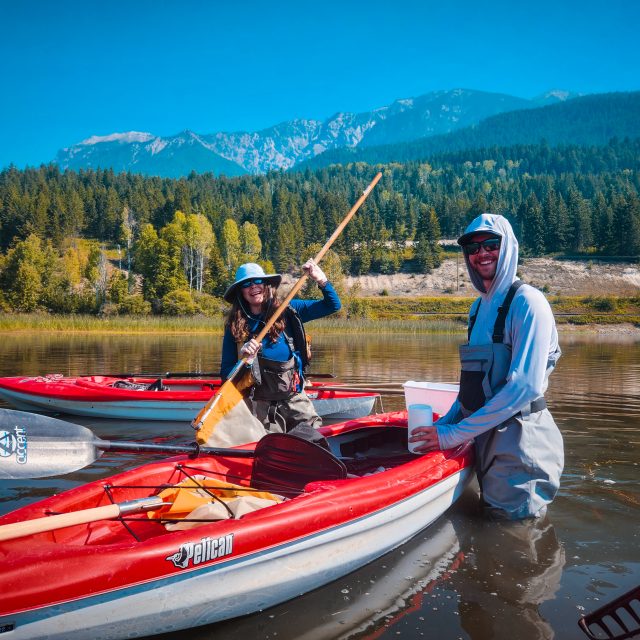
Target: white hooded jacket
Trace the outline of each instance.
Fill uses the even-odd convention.
[[[436,423],[440,447],[444,449],[454,447],[479,435],[499,425],[520,412],[526,413],[532,401],[544,395],[548,385],[548,377],[560,355],[556,326],[549,303],[540,291],[528,285],[523,285],[517,290],[506,319],[504,343],[512,346],[512,358],[506,385],[482,407],[466,418],[462,418],[459,401],[455,402],[447,414]],[[512,283],[517,279],[518,243],[509,222],[501,215],[483,214],[474,220],[465,231],[464,235],[486,232],[500,236],[502,240],[495,277],[488,291],[485,291],[483,281],[471,267],[467,255],[465,259],[472,284],[481,293],[470,309],[470,317],[478,313],[469,341],[470,345],[490,344],[498,311]]]

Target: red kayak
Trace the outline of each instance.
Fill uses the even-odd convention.
[[[125,379],[105,376],[64,377],[58,373],[45,376],[29,377],[0,377],[0,399],[21,410],[40,412],[58,412],[77,415],[108,418],[147,420],[192,421],[221,385],[220,379],[170,378],[162,379],[129,377]],[[325,390],[322,383],[314,382],[306,390],[319,416],[326,419],[343,420],[361,417],[370,414],[378,397],[378,393],[331,390]]]
[[[180,456],[156,462],[67,491],[0,517],[0,537],[17,535],[7,524],[17,523],[19,537],[0,542],[3,569],[0,575],[0,630],[13,640],[131,638],[179,630],[260,611],[333,581],[397,547],[433,522],[459,497],[472,475],[473,456],[471,446],[419,455],[407,453],[407,412],[394,412],[322,427],[332,452],[289,435],[270,434],[254,445],[197,456]],[[265,502],[243,514],[203,517],[197,509],[179,517],[177,488],[205,496],[202,509],[232,510],[224,491],[261,492],[249,500]],[[44,423],[52,433],[58,431],[56,423],[80,430],[87,429],[47,417],[0,410],[0,424],[27,467],[30,459],[30,425],[14,426],[21,414]],[[120,509],[120,515],[85,523],[48,525],[55,518],[81,517],[103,507]],[[73,446],[84,449],[90,444],[79,431]],[[133,502],[132,515],[122,516],[133,500],[154,501],[142,507]],[[27,526],[53,529],[24,534]],[[59,454],[52,448],[43,461]],[[159,506],[160,499],[174,506]],[[150,513],[136,512],[152,506]]]

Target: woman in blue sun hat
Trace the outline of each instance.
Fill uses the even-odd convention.
[[[338,311],[341,307],[339,296],[318,265],[311,258],[302,267],[309,277],[318,284],[323,297],[317,300],[293,299],[259,344],[254,338],[281,304],[277,291],[282,278],[280,274],[266,274],[261,266],[255,263],[245,263],[238,268],[233,282],[222,297],[232,305],[226,319],[222,350],[221,375],[224,381],[240,358],[247,357],[252,363],[253,384],[246,398],[253,413],[268,431],[291,433],[323,445],[325,440],[317,430],[321,420],[304,390],[304,376],[310,358],[304,323],[327,316]]]

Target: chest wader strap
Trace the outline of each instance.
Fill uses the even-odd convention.
[[[468,342],[470,342],[470,339],[472,331],[476,321],[480,306],[481,303],[479,303],[473,316],[470,317],[468,328]]]
[[[469,319],[469,325],[467,328],[467,342],[471,342],[471,333],[476,322],[480,308],[481,302],[479,302],[475,313]]]
[[[493,332],[493,343],[503,343],[504,337],[504,332],[507,314],[508,314],[511,304],[516,292],[523,283],[521,280],[515,280],[511,286],[507,294],[503,303],[499,308]]]
[[[493,343],[503,343],[504,339],[504,332],[507,315],[516,292],[523,283],[521,280],[516,280],[511,286],[507,294],[503,303],[499,308],[497,318],[494,326],[493,339]],[[543,410],[548,406],[544,397],[540,397],[531,402],[528,410],[524,409],[520,413],[521,417],[526,418],[531,414],[539,412]]]
[[[507,316],[513,299],[517,290],[524,283],[520,280],[516,280],[512,284],[502,304],[499,308],[494,326],[492,339],[493,343],[502,343],[504,339],[504,330]],[[470,341],[471,334],[478,315],[481,303],[480,301],[474,315],[469,319],[468,334],[468,341]]]
[[[300,361],[300,375],[303,376],[308,367],[311,356],[309,346],[309,341],[302,321],[299,315],[293,307],[289,306],[287,310],[287,321],[286,330],[290,332],[293,342],[292,350],[298,353]]]
[[[295,348],[294,339],[287,333],[286,328],[283,331],[283,336],[290,350],[290,357],[291,355],[292,357],[296,350]]]
[[[289,335],[285,328],[283,335],[289,347],[291,355],[295,362],[295,373],[291,388],[292,392],[298,393],[302,391],[304,384],[304,364],[298,348],[297,350],[294,338]]]
[[[276,416],[277,416],[277,412],[278,402],[276,401],[271,401],[268,408],[267,413],[267,417],[269,425],[276,425],[278,424]]]

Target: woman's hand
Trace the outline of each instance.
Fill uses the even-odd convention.
[[[409,438],[409,442],[414,443],[421,443],[412,450],[416,453],[425,453],[434,450],[439,450],[440,448],[437,432],[437,428],[434,426],[424,426],[413,429],[412,434]]]
[[[251,363],[258,353],[262,345],[253,338],[242,345],[240,352],[241,356],[247,358],[248,363]]]
[[[309,277],[313,280],[321,287],[325,286],[328,280],[326,276],[319,266],[315,262],[313,259],[309,259],[303,266],[302,269],[307,273]]]

